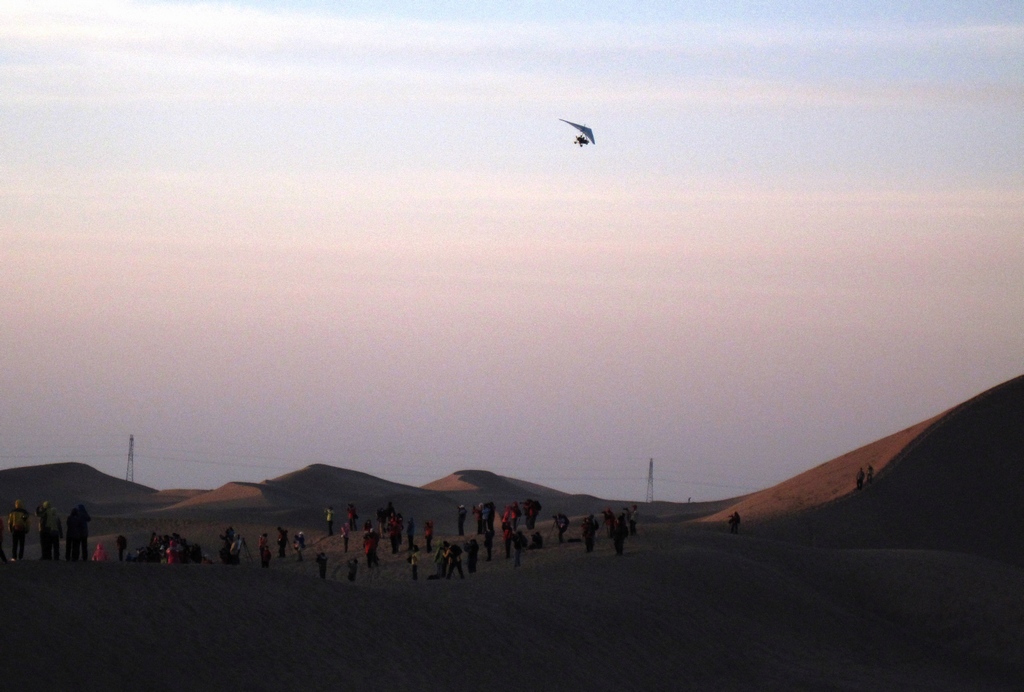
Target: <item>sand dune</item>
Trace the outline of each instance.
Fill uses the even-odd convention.
[[[1024,565],[1024,506],[1021,502],[1024,471],[1024,377],[1019,377],[985,392],[939,416],[835,460],[773,488],[754,495],[735,505],[744,518],[744,530],[763,536],[828,547],[861,548],[920,548],[971,553]],[[874,483],[857,492],[854,480],[856,469],[872,460],[879,472]],[[702,521],[722,522],[733,506]]]
[[[876,475],[881,473],[887,465],[942,416],[938,416],[852,451],[772,487],[752,494],[714,514],[700,519],[700,523],[724,523],[732,512],[738,511],[743,519],[750,524],[791,515],[813,509],[848,495],[855,490],[855,480],[858,470],[873,466]]]
[[[462,470],[422,486],[424,489],[449,493],[468,492],[481,496],[504,497],[515,499],[524,499],[528,497],[542,497],[547,498],[566,497],[570,494],[530,482],[503,476],[488,471],[476,470]]]
[[[309,546],[302,562],[292,550],[264,571],[246,556],[241,566],[40,563],[33,534],[25,561],[0,567],[0,582],[11,626],[0,629],[4,651],[26,651],[4,676],[8,685],[106,690],[130,684],[148,689],[332,690],[347,687],[412,689],[471,686],[498,689],[842,689],[1015,690],[1024,678],[1024,558],[1024,518],[1019,500],[1024,477],[1024,376],[994,388],[947,412],[835,459],[765,491],[719,503],[641,505],[640,536],[628,540],[621,558],[602,534],[592,555],[578,543],[557,544],[548,520],[537,525],[548,546],[525,554],[523,568],[514,570],[498,541],[492,559],[465,580],[411,581],[405,552],[381,546],[381,569],[371,577],[362,563],[355,584],[345,580],[345,561],[361,555],[361,540],[325,536],[322,507],[333,503],[342,522],[344,503],[356,501],[363,519],[391,499],[404,515],[436,520],[438,541],[455,538],[455,504],[538,498],[549,512],[590,513],[622,502],[564,493],[484,471],[464,470],[419,489],[320,464],[259,483],[230,483],[211,491],[155,491],[109,477],[77,464],[0,471],[0,493],[49,497],[59,504],[92,503],[92,544],[126,534],[131,548],[146,542],[151,531],[182,534],[215,557],[222,531],[229,523],[246,536],[253,557],[259,534],[281,525],[306,532]],[[860,492],[853,487],[856,469],[871,462],[877,480]],[[723,518],[736,509],[745,516],[740,536],[727,534]],[[321,550],[328,556],[328,581],[318,580],[312,554]],[[433,572],[432,554],[422,554],[421,575]]]
[[[127,682],[152,690],[202,689],[303,690],[462,687],[580,690],[777,689],[1012,689],[1024,676],[1024,641],[1019,637],[1024,575],[1018,568],[954,555],[898,551],[827,552],[762,540],[659,526],[629,544],[628,555],[618,559],[602,541],[592,556],[572,545],[528,554],[520,571],[501,558],[464,581],[410,581],[405,561],[388,558],[378,581],[319,581],[312,562],[276,564],[268,571],[253,567],[22,563],[0,570],[0,589],[6,594],[8,626],[0,630],[4,650],[58,651],[56,658],[9,666],[4,678],[12,687],[73,685],[84,690],[120,688]]]
[[[49,501],[62,512],[66,512],[78,504],[85,504],[92,510],[108,513],[119,513],[161,503],[162,499],[155,489],[125,481],[100,472],[88,465],[79,463],[58,463],[0,470],[0,507],[11,507],[16,499],[22,500],[26,508],[31,511],[44,500]]]

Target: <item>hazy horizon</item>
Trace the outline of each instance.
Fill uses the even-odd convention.
[[[1004,3],[858,3],[854,8],[660,3],[519,4],[472,7],[413,3],[117,2],[0,2],[0,359],[0,468],[76,460],[123,478],[129,434],[135,435],[135,481],[154,487],[214,487],[230,480],[257,481],[321,462],[417,486],[465,468],[479,468],[573,492],[642,500],[649,458],[656,463],[656,500],[717,499],[760,489],[929,417],[1024,372],[1024,8]],[[593,127],[598,144],[580,148],[562,118]]]

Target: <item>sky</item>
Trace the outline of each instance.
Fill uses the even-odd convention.
[[[208,487],[275,477],[311,463],[326,463],[417,486],[461,469],[484,469],[569,491],[643,501],[650,459],[655,463],[655,500],[726,498],[766,487],[945,410],[1024,371],[1024,10],[1018,2],[696,3],[402,2],[0,2],[0,468],[76,460],[123,478],[133,434],[135,481],[155,488]],[[580,148],[562,118],[591,126],[597,142]]]

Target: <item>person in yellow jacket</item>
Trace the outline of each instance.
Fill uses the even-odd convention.
[[[25,541],[25,537],[29,530],[30,524],[30,515],[24,508],[21,500],[16,500],[14,507],[8,516],[7,525],[11,533],[12,539],[12,561],[23,559]]]
[[[333,536],[333,529],[334,513],[333,506],[328,506],[324,511],[328,532],[328,536]]]

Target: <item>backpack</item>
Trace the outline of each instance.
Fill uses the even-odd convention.
[[[538,513],[542,510],[542,506],[540,502],[535,500],[534,503],[534,510]]]
[[[11,512],[11,517],[10,521],[12,530],[19,531],[25,531],[27,528],[26,513],[19,511]]]

